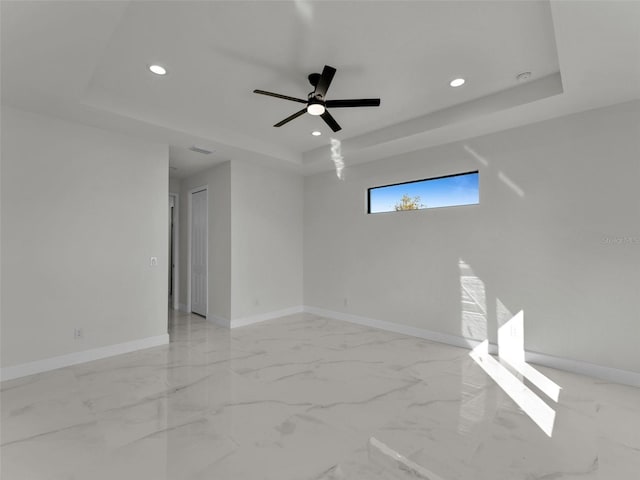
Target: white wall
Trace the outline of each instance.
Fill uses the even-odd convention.
[[[180,193],[181,189],[181,180],[177,178],[169,178],[169,192],[172,193]]]
[[[245,320],[249,317],[277,312],[302,305],[302,284],[303,178],[298,174],[235,159],[214,167],[206,171],[183,180],[181,185],[180,280],[180,302],[185,308],[188,304],[187,275],[188,253],[188,196],[191,189],[207,185],[209,194],[209,318],[228,326],[232,320]]]
[[[168,146],[149,144],[102,130],[4,107],[2,111],[2,293],[1,319],[2,347],[1,362],[4,367],[167,334],[167,302],[166,298]],[[83,328],[84,339],[74,340],[74,328]],[[150,256],[159,257],[159,266],[150,268]]]
[[[179,264],[180,272],[180,293],[179,302],[185,309],[189,305],[188,290],[189,239],[189,213],[188,208],[190,191],[195,188],[207,185],[208,191],[208,223],[209,229],[208,242],[209,246],[208,257],[208,315],[227,320],[231,319],[231,213],[230,209],[231,199],[231,167],[229,162],[225,162],[202,173],[184,179],[181,184],[180,213],[180,260]]]
[[[303,176],[281,169],[275,169],[254,163],[234,160],[231,165],[232,259],[231,319],[239,319],[301,306],[303,298],[302,256],[303,240]]]
[[[640,372],[640,274],[640,102],[633,102],[429,149],[346,169],[346,179],[340,182],[332,172],[305,178],[304,291],[305,305],[481,340],[487,337],[495,343],[497,328],[521,309],[525,316],[525,348],[530,351]],[[373,215],[366,215],[366,192],[369,187],[467,171],[479,168],[481,205]],[[466,290],[476,299],[462,298]]]

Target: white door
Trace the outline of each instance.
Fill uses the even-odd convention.
[[[207,311],[207,215],[207,190],[202,190],[197,192],[192,193],[191,244],[191,311],[206,317]]]

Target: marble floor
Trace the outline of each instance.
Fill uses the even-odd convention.
[[[1,480],[100,480],[104,479],[181,480],[362,480],[401,479],[457,480],[553,480],[570,479],[631,480],[640,478],[640,390],[541,367],[535,369],[562,388],[557,403],[529,383],[520,386],[538,399],[523,410],[466,350],[306,314],[295,315],[230,331],[217,327],[194,315],[172,314],[169,345],[1,383]],[[534,421],[535,409],[553,412],[551,437]]]

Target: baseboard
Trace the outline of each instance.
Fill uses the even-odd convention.
[[[305,306],[304,311],[308,313],[379,329],[421,338],[454,346],[471,349],[477,346],[481,341],[419,328],[371,318],[309,306]],[[525,353],[526,362],[601,379],[611,382],[640,387],[640,373],[631,371],[602,366],[580,361],[534,352],[526,352]],[[493,354],[498,353],[496,344],[490,344],[489,351]]]
[[[613,368],[565,358],[534,352],[525,351],[525,360],[530,363],[597,378],[610,382],[628,385],[636,387],[640,387],[640,373],[627,370]]]
[[[416,327],[350,314],[315,307],[305,306],[303,311],[317,315],[379,329],[407,335],[422,338],[433,341],[459,347],[470,349],[474,348],[483,341],[433,331]],[[495,344],[490,344],[490,353],[497,353],[497,348]]]
[[[162,334],[164,335],[155,336],[118,344],[111,345],[36,361],[2,368],[0,370],[0,380],[4,381],[44,372],[91,361],[158,346],[169,344],[169,334]]]
[[[206,318],[207,320],[212,322],[217,325],[224,328],[230,328],[231,323],[229,319],[215,315],[211,314],[208,314]]]
[[[187,305],[182,303],[179,303],[178,306],[178,310],[182,312],[189,313],[189,310]]]
[[[230,328],[235,328],[249,325],[285,316],[304,312],[304,306],[296,306],[280,310],[240,318],[231,320],[230,324]]]

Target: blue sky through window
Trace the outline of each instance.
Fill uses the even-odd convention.
[[[369,189],[369,213],[378,213],[395,211],[395,205],[399,203],[404,195],[412,197],[420,196],[421,208],[434,208],[452,206],[479,204],[479,172],[472,172],[451,176],[373,188]]]

